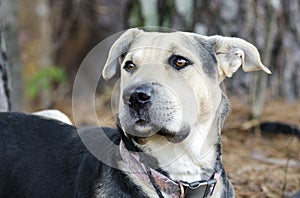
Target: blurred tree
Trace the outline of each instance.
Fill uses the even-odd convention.
[[[8,77],[8,63],[6,53],[6,46],[4,38],[4,34],[3,27],[4,26],[0,25],[0,112],[5,111],[9,111],[11,107],[10,100],[10,91]],[[0,5],[1,7],[1,3]]]
[[[193,31],[194,27],[193,26],[194,8],[194,4],[195,4],[194,0],[184,0],[186,1],[179,0],[175,0],[175,8],[173,14],[172,23],[172,27],[179,30],[189,31]]]
[[[55,44],[56,48],[54,56],[54,63],[57,65],[61,65],[65,67],[70,80],[73,80],[82,61],[89,51],[97,44],[104,39],[113,34],[123,30],[127,27],[126,25],[128,20],[129,14],[127,13],[129,5],[129,0],[96,0],[82,1],[72,0],[58,1],[50,0],[51,5],[53,34],[53,41]]]
[[[290,1],[281,0],[280,4],[281,8],[279,11],[279,15],[277,19],[278,31],[276,42],[277,46],[273,50],[273,54],[274,74],[272,77],[272,90],[275,96],[282,95],[286,98],[291,102],[296,100],[300,98],[300,27],[299,23],[300,19],[300,1],[296,0],[288,0]]]
[[[140,0],[141,10],[142,15],[144,20],[144,22],[143,26],[158,26],[158,16],[159,16],[157,7],[158,5],[158,4],[157,0]]]
[[[54,46],[52,42],[52,31],[50,17],[52,14],[50,10],[50,5],[49,0],[39,0],[36,5],[35,12],[36,10],[36,14],[38,17],[38,21],[40,37],[40,48],[41,50],[39,63],[41,68],[39,69],[47,71],[47,68],[53,65],[53,60]],[[52,104],[52,100],[51,97],[52,93],[50,88],[45,88],[40,90],[41,104],[43,109],[44,108],[50,108]]]
[[[144,23],[145,24],[144,20],[145,20],[143,16],[141,5],[139,0],[132,0],[128,1],[128,11],[126,23],[128,27],[142,27]]]
[[[293,101],[300,97],[299,91],[300,89],[300,66],[300,27],[299,25],[300,17],[299,13],[300,9],[300,2],[297,0],[284,1],[286,0],[257,0],[253,1],[233,0],[221,1],[223,0],[213,0],[209,1],[195,0],[194,15],[194,31],[202,34],[211,35],[216,34],[240,37],[254,44],[259,50],[262,56],[263,63],[271,68],[273,74],[267,77],[263,73],[245,74],[241,71],[237,72],[231,81],[225,81],[229,91],[235,94],[237,93],[248,94],[251,88],[252,96],[252,117],[257,119],[261,116],[264,98],[264,93],[274,98],[281,97],[287,98],[289,101]]]
[[[275,38],[278,30],[276,24],[276,20],[278,16],[279,4],[279,0],[260,2],[260,7],[264,7],[264,11],[267,13],[258,12],[258,19],[262,18],[265,24],[264,25],[265,31],[264,40],[265,40],[261,55],[262,61],[265,65],[270,65],[271,63],[272,52],[274,47],[275,42]],[[252,119],[260,121],[262,115],[265,99],[265,94],[267,91],[267,76],[264,72],[259,72],[254,74],[253,82],[251,89],[251,97],[252,95],[251,102],[251,115]]]
[[[226,82],[229,92],[236,94],[244,94],[253,93],[253,113],[255,117],[260,116],[265,93],[273,97],[286,97],[290,102],[300,97],[300,84],[299,49],[300,43],[299,16],[299,0],[286,1],[282,0],[257,0],[253,1],[235,0],[212,0],[208,1],[200,0],[189,0],[185,1],[175,0],[126,0],[122,1],[114,0],[92,0],[88,1],[68,0],[43,0],[49,7],[50,14],[48,23],[51,34],[51,41],[53,45],[52,54],[52,64],[57,65],[62,65],[66,70],[71,83],[74,78],[77,70],[86,54],[100,41],[117,32],[133,26],[156,25],[169,27],[185,31],[193,31],[200,34],[208,35],[221,34],[219,35],[240,37],[254,44],[259,50],[262,55],[263,62],[272,69],[273,75],[267,77],[262,74],[245,74],[239,70],[231,81]]]
[[[174,10],[174,1],[172,0],[158,0],[158,4],[159,22],[159,26],[167,27],[171,27],[172,25],[172,18]]]
[[[14,110],[20,110],[22,105],[23,92],[22,91],[23,87],[22,86],[23,84],[21,70],[21,66],[19,58],[18,28],[17,11],[17,0],[0,0],[0,14],[1,36],[1,63],[3,79],[11,79],[9,82],[5,81],[7,96],[9,96],[9,109]],[[8,84],[10,85],[11,89],[8,89]],[[5,46],[9,46],[6,48]]]

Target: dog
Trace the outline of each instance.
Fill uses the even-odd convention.
[[[251,44],[242,39],[219,36],[201,36],[193,33],[181,32],[163,33],[146,31],[134,28],[126,31],[112,45],[102,74],[104,79],[109,80],[119,71],[121,75],[120,82],[120,93],[117,99],[118,111],[116,115],[117,129],[95,127],[79,128],[53,119],[21,113],[0,113],[0,197],[152,197],[234,197],[234,190],[225,172],[222,162],[221,130],[230,107],[222,85],[224,79],[233,75],[240,67],[246,72],[261,70],[267,73],[272,73],[261,62],[258,50]]]

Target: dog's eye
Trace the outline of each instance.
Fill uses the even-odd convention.
[[[172,55],[169,59],[169,64],[174,67],[174,68],[178,70],[182,69],[187,66],[191,64],[191,61],[190,61],[182,56],[176,55]]]
[[[127,61],[124,66],[123,68],[128,72],[133,72],[136,66],[132,61]]]
[[[179,67],[183,67],[187,65],[188,63],[188,61],[186,59],[182,58],[177,58],[175,61],[176,66]]]

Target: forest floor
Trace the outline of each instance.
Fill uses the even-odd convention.
[[[223,161],[228,174],[236,190],[237,197],[268,197],[272,198],[281,197],[289,197],[300,189],[300,141],[298,137],[292,135],[274,134],[270,134],[266,135],[257,133],[255,134],[247,130],[242,129],[243,124],[247,122],[248,117],[250,110],[248,105],[237,102],[237,98],[233,98],[231,101],[232,110],[226,122],[223,132],[223,148],[224,152]],[[270,121],[274,121],[292,124],[299,127],[300,121],[300,102],[290,104],[283,101],[271,101],[267,103],[263,113],[263,120]]]
[[[252,132],[243,128],[247,122],[250,109],[248,103],[238,98],[231,98],[231,111],[222,132],[223,148],[223,160],[226,171],[235,188],[236,193],[236,197],[247,197],[256,198],[271,197],[269,198],[289,197],[300,189],[300,141],[298,137],[291,135],[276,134],[266,135]],[[300,101],[293,103],[287,103],[283,101],[268,101],[263,112],[263,120],[270,121],[278,121],[295,125],[300,127]],[[104,105],[101,98],[97,98],[96,103],[97,114],[101,125],[108,126],[114,126],[114,120],[110,108],[106,107],[111,105]],[[85,107],[76,107],[81,114],[75,119],[80,122],[75,124],[85,125],[88,124],[96,124],[94,121],[90,112],[85,112]],[[71,106],[70,101],[57,104],[56,108],[61,109],[72,118]]]

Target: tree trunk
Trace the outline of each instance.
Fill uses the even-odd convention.
[[[11,110],[10,109],[10,90],[8,84],[8,64],[6,54],[6,49],[4,37],[4,32],[1,26],[0,27],[0,112],[7,111]]]
[[[40,47],[41,51],[40,58],[40,64],[41,70],[42,70],[48,67],[53,66],[53,48],[54,46],[52,42],[52,31],[50,17],[51,16],[50,9],[50,4],[49,0],[39,0],[37,3],[36,7],[37,15],[39,20],[40,36],[41,41],[40,42]],[[41,100],[41,104],[43,108],[49,108],[51,105],[52,101],[51,96],[50,89],[42,89],[41,94],[40,92]]]
[[[6,37],[9,29],[8,26],[10,17],[14,14],[10,14],[12,2],[8,0],[0,0],[0,111],[10,111],[11,109],[11,91],[10,86],[11,80],[10,82],[9,64],[7,58],[7,54]]]
[[[278,30],[276,25],[276,21],[278,16],[278,3],[274,3],[277,1],[265,1],[263,2],[259,1],[262,5],[259,6],[265,8],[263,12],[257,11],[258,19],[263,18],[264,23],[265,30],[264,43],[264,47],[262,51],[262,62],[266,65],[271,65],[271,59],[277,32]],[[252,82],[251,93],[252,97],[251,98],[251,118],[258,121],[259,124],[261,118],[265,100],[265,94],[267,91],[267,74],[260,72],[254,74],[253,83]],[[258,32],[259,35],[259,31]]]
[[[281,0],[281,5],[282,9],[278,21],[279,29],[278,40],[281,42],[278,42],[278,49],[276,49],[274,57],[275,61],[274,63],[275,67],[274,72],[276,74],[272,80],[273,85],[280,85],[273,88],[274,95],[284,96],[290,102],[294,101],[300,97],[300,58],[300,24],[299,26],[300,17],[299,13],[300,9],[300,2],[297,0],[288,0],[290,1]]]
[[[7,46],[7,55],[9,62],[9,68],[8,68],[11,81],[10,80],[11,88],[10,92],[11,110],[14,111],[19,111],[22,109],[23,95],[23,86],[22,69],[20,61],[19,43],[18,36],[18,21],[17,17],[18,17],[17,11],[18,7],[17,0],[2,0],[3,4],[1,5],[3,9],[1,10],[5,16],[1,19],[4,19],[5,35],[5,39]]]
[[[92,0],[86,1],[66,0],[59,4],[53,3],[51,8],[52,16],[52,20],[57,22],[55,25],[53,32],[55,45],[56,46],[55,50],[54,63],[65,68],[71,82],[74,80],[77,70],[84,58],[94,46],[98,44],[101,41],[115,33],[123,30],[127,27],[128,11],[128,0]]]

